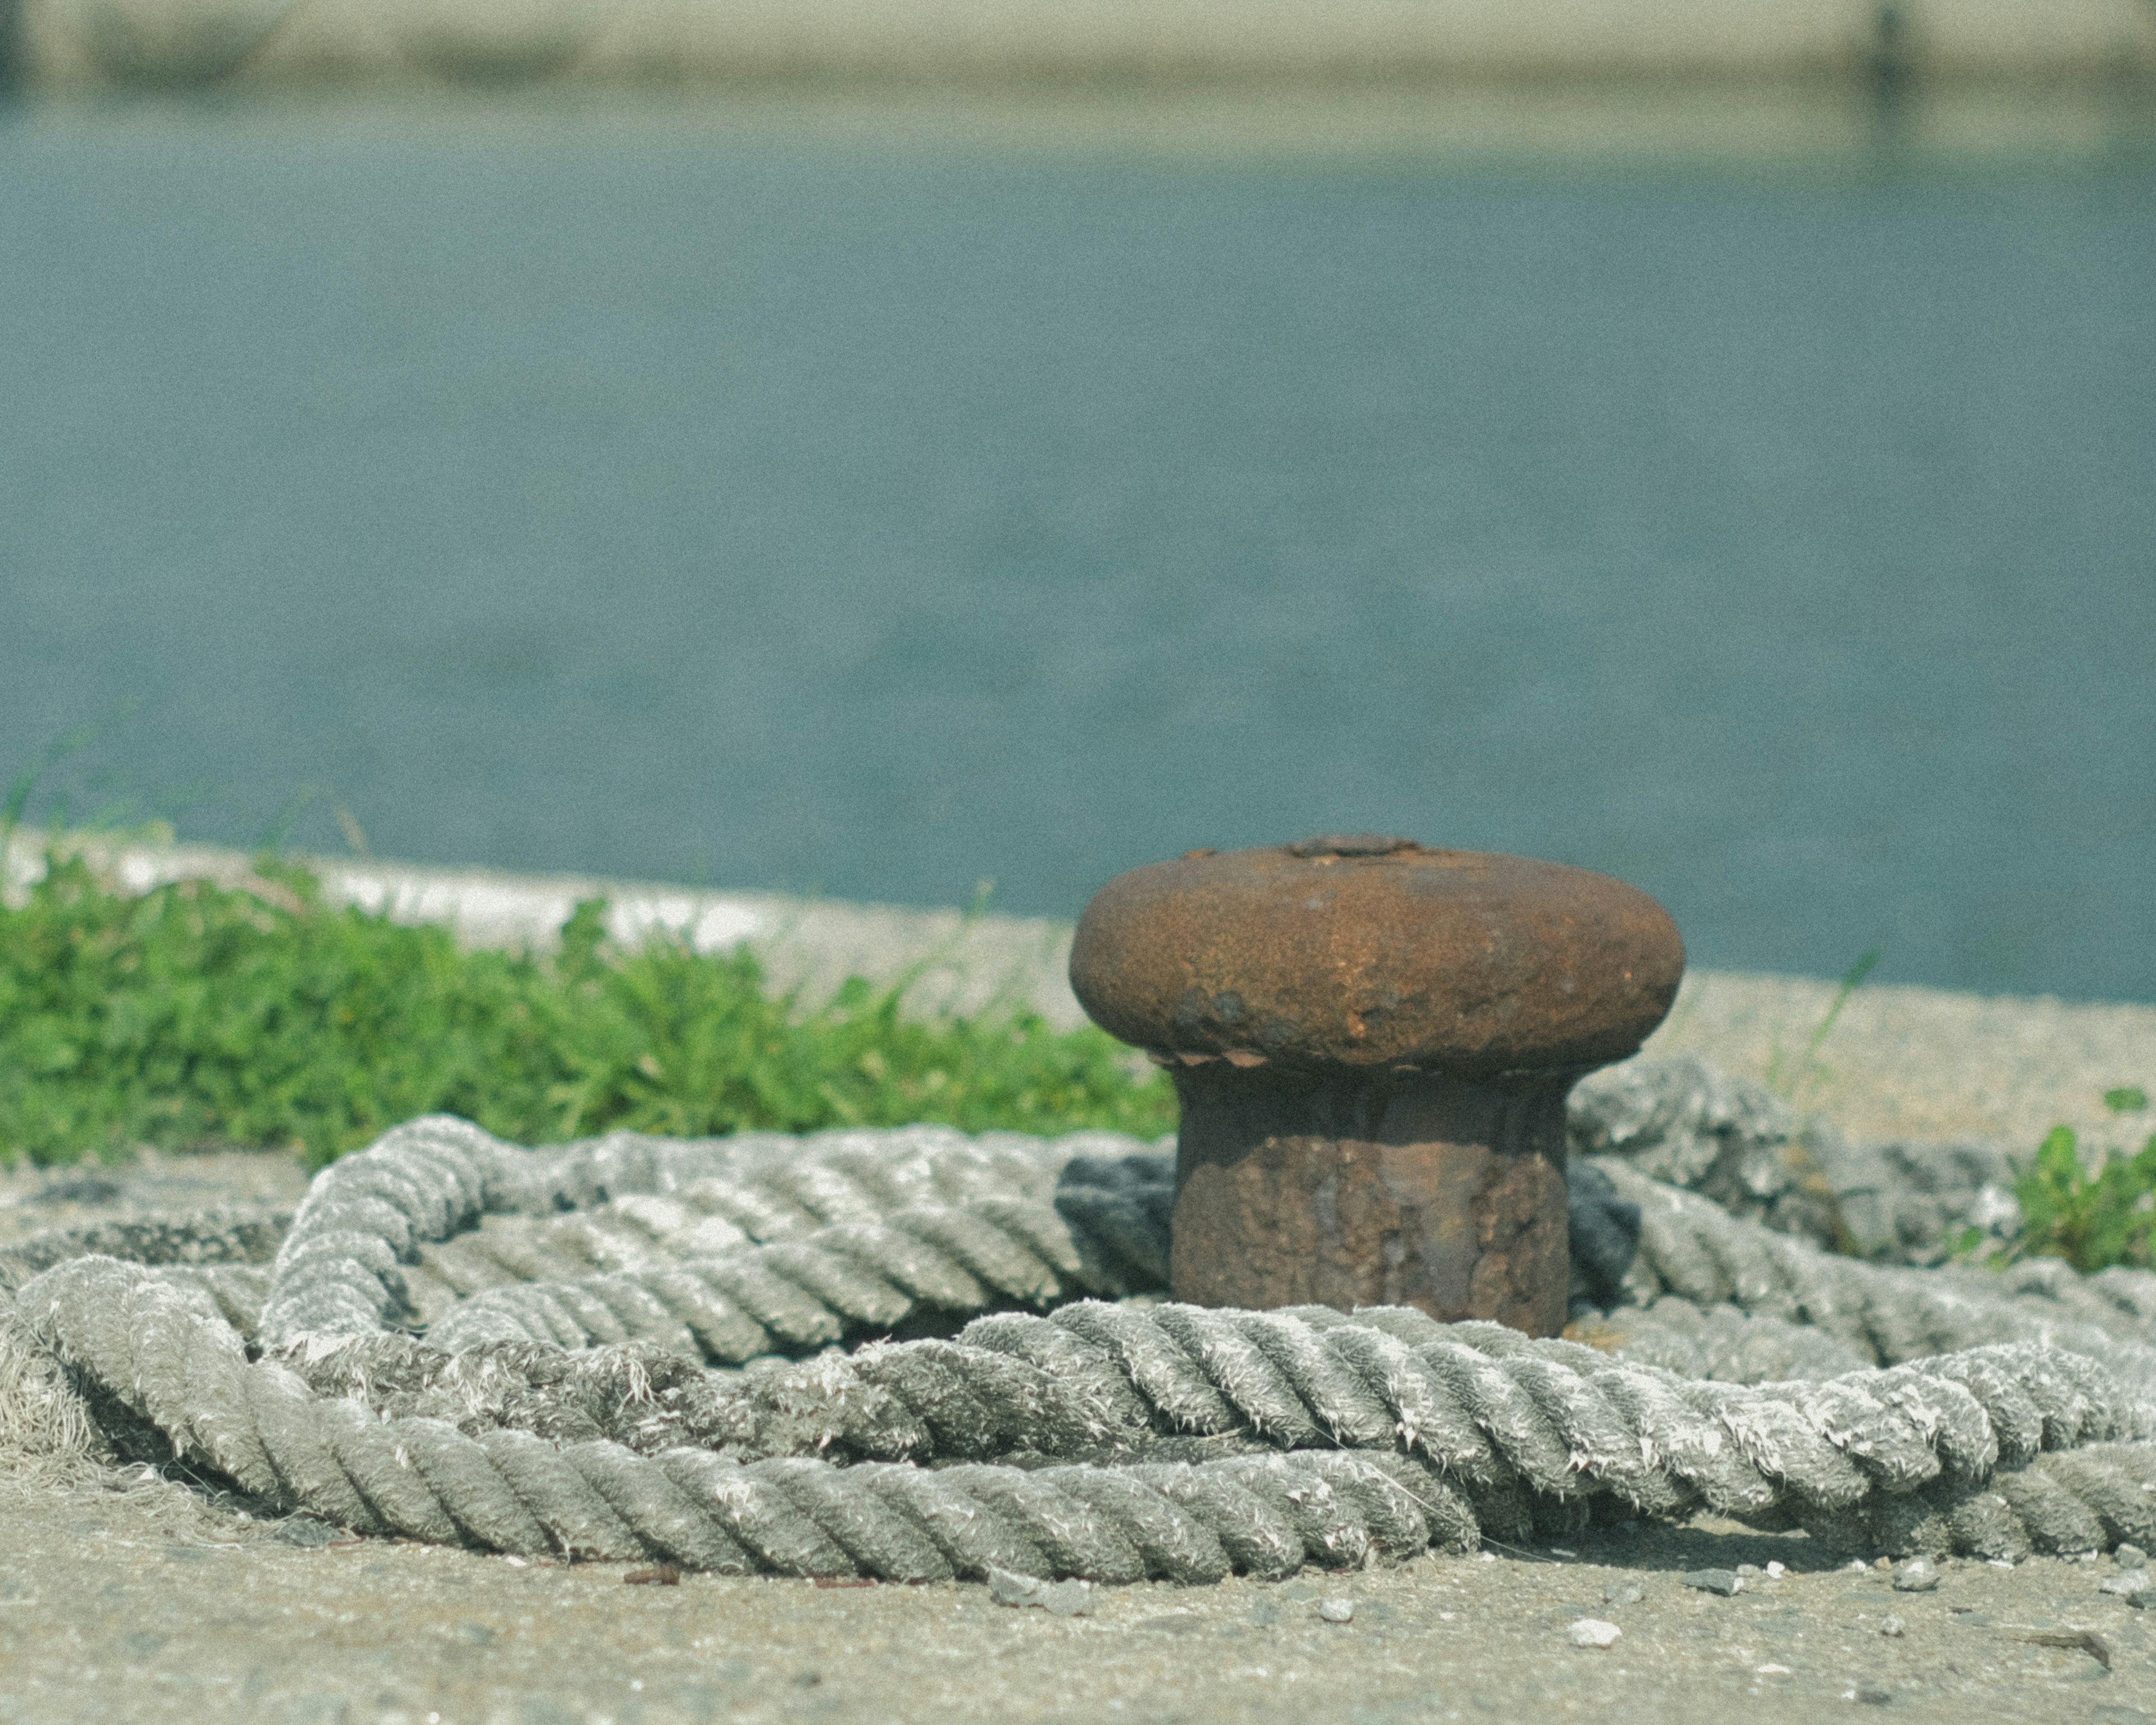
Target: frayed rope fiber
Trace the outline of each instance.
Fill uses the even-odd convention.
[[[1577,1186],[1633,1231],[1630,1260],[1598,1266],[1623,1292],[1575,1327],[1608,1350],[1390,1308],[1240,1312],[1142,1301],[1163,1280],[1170,1161],[1161,1148],[1101,1133],[1047,1141],[937,1129],[675,1142],[629,1137],[530,1152],[441,1117],[412,1122],[319,1175],[266,1271],[216,1260],[155,1266],[95,1252],[59,1258],[16,1295],[16,1332],[52,1361],[114,1454],[185,1466],[280,1513],[303,1512],[356,1530],[520,1553],[661,1561],[732,1572],[922,1579],[1019,1574],[1107,1581],[1285,1575],[1636,1517],[1716,1512],[1861,1548],[2014,1557],[2156,1538],[2156,1370],[2133,1289],[1958,1289],[1937,1273],[1840,1260],[1615,1165]],[[1764,1382],[1723,1382],[1657,1363],[1686,1350],[1735,1360],[1810,1353],[1833,1370]]]

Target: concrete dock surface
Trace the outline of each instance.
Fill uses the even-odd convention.
[[[998,1604],[983,1585],[898,1586],[684,1575],[676,1585],[629,1583],[622,1564],[559,1567],[385,1540],[301,1548],[175,1501],[157,1512],[93,1486],[0,1497],[0,1722],[238,1721],[326,1725],[697,1725],[711,1721],[952,1722],[1341,1722],[1341,1725],[1562,1718],[1704,1725],[1872,1715],[1942,1721],[2010,1717],[2034,1725],[2138,1725],[2156,1718],[2156,1641],[2141,1611],[2100,1589],[2117,1565],[2035,1558],[2013,1569],[1949,1561],[1933,1592],[1897,1592],[1890,1572],[1818,1556],[1802,1535],[1760,1536],[1719,1522],[1584,1536],[1568,1546],[1420,1558],[1400,1567],[1187,1589],[1158,1584],[1092,1591],[1082,1616]],[[1686,1584],[1688,1573],[1756,1567],[1733,1597]],[[1572,1626],[1584,1619],[1620,1631],[1608,1649],[1573,1645]]]

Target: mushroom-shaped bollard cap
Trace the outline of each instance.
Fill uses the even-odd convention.
[[[1299,1071],[1408,1070],[1485,1081],[1596,1067],[1631,1055],[1670,1009],[1684,968],[1683,946],[1672,920],[1647,894],[1593,871],[1515,856],[1424,847],[1407,839],[1353,835],[1226,853],[1202,852],[1123,873],[1101,889],[1083,913],[1072,951],[1070,980],[1089,1014],[1116,1037],[1186,1066],[1215,1060]]]

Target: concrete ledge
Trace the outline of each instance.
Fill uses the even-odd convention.
[[[2066,1122],[2098,1142],[2135,1141],[2156,1127],[2156,1118],[2115,1120],[2100,1103],[2104,1089],[2135,1083],[2156,1094],[2156,1005],[1976,995],[1913,987],[1865,987],[1852,998],[1814,1064],[1799,1070],[1807,1045],[1833,1003],[1836,984],[1817,978],[1698,970],[1688,973],[1670,1019],[1647,1044],[1648,1054],[1696,1053],[1743,1076],[1782,1082],[1799,1101],[1862,1137],[1938,1140],[1970,1136],[2031,1148],[2051,1124]],[[1059,922],[711,891],[587,877],[432,868],[360,858],[313,858],[328,897],[410,922],[444,922],[475,946],[547,947],[579,898],[607,896],[610,932],[628,942],[660,930],[710,952],[748,945],[778,986],[822,999],[851,974],[890,983],[917,971],[908,1004],[923,1013],[974,1013],[998,1005],[1029,1005],[1060,1028],[1085,1022],[1065,978],[1070,926]],[[244,854],[204,847],[80,841],[101,867],[131,891],[186,878],[244,886],[253,872]],[[6,860],[5,886],[11,899],[43,868],[40,845],[19,837]]]

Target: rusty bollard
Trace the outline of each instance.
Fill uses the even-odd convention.
[[[1555,1335],[1565,1322],[1569,1275],[1563,1101],[1579,1076],[1633,1053],[1670,1009],[1684,965],[1676,926],[1652,898],[1604,875],[1521,857],[1423,847],[1407,839],[1354,835],[1223,854],[1204,850],[1127,872],[1101,889],[1081,916],[1070,963],[1072,986],[1094,1020],[1171,1070],[1182,1106],[1170,1269],[1175,1298],[1204,1306],[1413,1304],[1443,1320],[1490,1318],[1536,1335]]]

